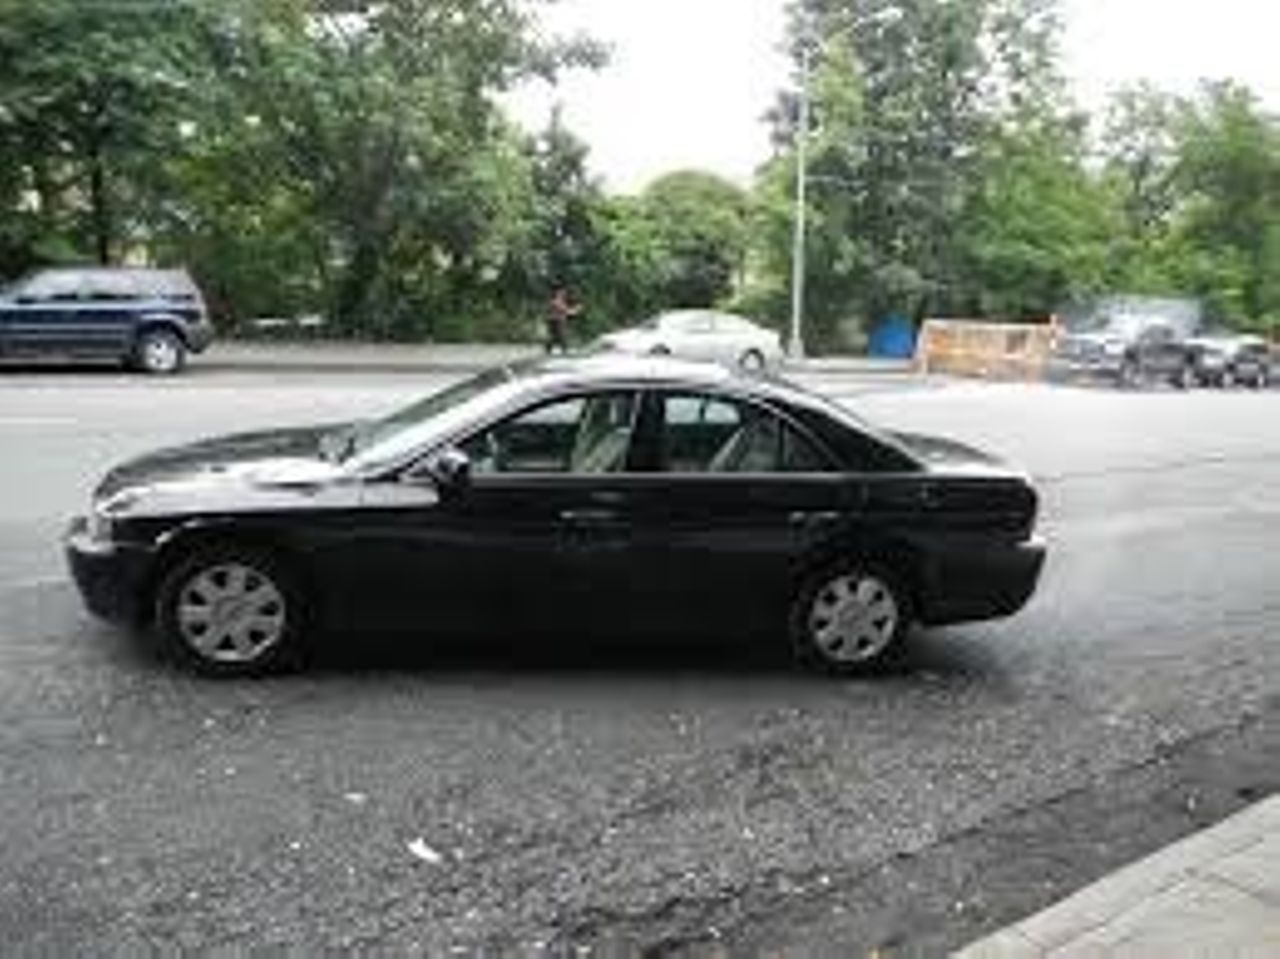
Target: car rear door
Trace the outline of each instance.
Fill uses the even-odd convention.
[[[648,480],[633,494],[636,520],[633,602],[647,626],[710,637],[735,636],[744,631],[781,629],[798,574],[808,560],[843,533],[860,508],[861,485],[838,471],[818,442],[779,412],[748,400],[699,391],[672,390],[650,393],[645,425],[651,436]]]

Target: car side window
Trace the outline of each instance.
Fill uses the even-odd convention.
[[[777,415],[748,403],[721,397],[692,394],[669,394],[662,397],[660,470],[672,473],[783,473],[822,472],[829,469],[826,459],[803,434]]]
[[[131,275],[126,273],[104,272],[86,275],[81,288],[81,295],[88,300],[100,302],[127,301],[137,297],[136,285]]]
[[[19,299],[28,302],[65,302],[77,300],[80,296],[82,285],[82,280],[80,275],[70,271],[62,271],[37,274],[25,283],[18,292]]]
[[[471,461],[473,474],[478,476],[512,474],[566,474],[589,475],[623,472],[626,468],[638,411],[638,402],[635,393],[614,392],[573,397],[542,404],[514,416],[464,441],[460,447]]]
[[[693,313],[672,318],[671,322],[672,332],[684,335],[703,335],[715,332],[714,318],[710,314],[700,313]]]

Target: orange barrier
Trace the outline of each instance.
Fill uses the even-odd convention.
[[[1042,380],[1057,330],[1054,319],[1041,323],[1002,323],[949,319],[929,319],[923,324],[917,343],[915,369],[922,373],[938,373],[994,379],[1019,380]]]

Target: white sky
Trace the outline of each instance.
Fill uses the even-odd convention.
[[[762,118],[786,80],[789,66],[777,48],[783,38],[785,0],[561,0],[547,12],[548,28],[557,33],[584,32],[612,46],[612,62],[602,72],[569,74],[554,90],[542,83],[511,98],[517,116],[531,128],[543,125],[552,103],[563,102],[567,124],[592,146],[591,165],[613,189],[636,191],[662,172],[687,167],[709,168],[745,184],[768,153],[768,130]],[[1065,67],[1082,102],[1095,108],[1113,87],[1145,78],[1166,89],[1188,93],[1202,77],[1233,77],[1250,85],[1272,108],[1280,110],[1280,0],[1062,0],[1066,18]]]

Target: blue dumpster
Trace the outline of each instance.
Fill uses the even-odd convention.
[[[891,315],[879,321],[871,331],[868,342],[868,352],[870,356],[883,358],[908,359],[915,355],[916,333],[915,325],[907,317],[899,315]]]

